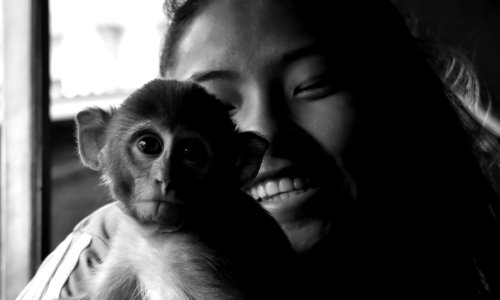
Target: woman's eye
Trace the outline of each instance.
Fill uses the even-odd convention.
[[[196,140],[187,140],[189,141],[185,141],[182,143],[181,152],[182,158],[186,161],[193,163],[197,163],[206,161],[208,158],[208,151],[204,143],[200,141]]]
[[[302,99],[310,100],[319,99],[323,98],[341,90],[337,86],[330,82],[326,77],[322,79],[317,79],[307,82],[296,87],[293,91],[293,96]]]
[[[163,149],[163,146],[161,141],[158,137],[151,135],[147,135],[138,139],[137,144],[136,144],[138,149],[142,152],[149,155],[156,155],[161,153]]]

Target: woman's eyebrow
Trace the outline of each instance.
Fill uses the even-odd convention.
[[[214,80],[216,79],[231,80],[235,79],[238,76],[236,72],[228,70],[210,70],[208,71],[202,71],[193,73],[190,77],[190,80],[200,83],[200,82],[204,82]]]

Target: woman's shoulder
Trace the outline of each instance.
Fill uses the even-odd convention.
[[[70,297],[84,297],[87,293],[87,288],[86,283],[91,276],[94,268],[102,262],[108,252],[110,241],[116,232],[118,225],[123,218],[124,214],[120,208],[118,203],[114,202],[102,206],[77,224],[72,232],[46,257],[34,276],[18,297],[17,300],[28,299],[32,300],[39,299],[56,299]]]
[[[124,214],[119,205],[121,204],[115,201],[105,205],[99,208],[81,221],[74,227],[73,234],[91,235],[93,238],[97,238],[108,244],[110,239],[116,232],[118,225],[122,219]]]

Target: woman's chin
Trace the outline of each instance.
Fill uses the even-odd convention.
[[[327,236],[331,229],[331,222],[326,220],[318,219],[310,219],[306,220],[302,220],[295,223],[282,224],[282,228],[289,240],[296,253],[305,253],[313,249]]]
[[[294,249],[299,253],[306,252],[315,246],[328,232],[331,226],[330,222],[325,220],[316,214],[317,210],[315,207],[321,201],[320,188],[316,187],[313,187],[300,190],[296,190],[286,193],[282,193],[272,198],[262,199],[258,200],[261,205],[281,226],[291,243]]]

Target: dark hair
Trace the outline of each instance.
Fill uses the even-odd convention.
[[[164,4],[164,11],[167,17],[168,23],[167,33],[166,34],[160,59],[160,74],[164,77],[168,69],[170,69],[175,61],[175,49],[178,45],[179,39],[183,35],[185,28],[196,15],[203,5],[207,5],[210,0],[166,0]]]
[[[439,40],[437,34],[433,33],[414,16],[409,12],[402,10],[409,29],[424,53],[427,61],[444,84],[444,88],[452,104],[455,108],[463,126],[470,138],[479,162],[487,176],[492,182],[496,189],[499,182],[493,182],[493,169],[498,168],[500,161],[500,147],[497,135],[500,134],[496,129],[491,129],[489,116],[492,103],[488,94],[483,91],[482,84],[473,64],[464,50]]]
[[[466,64],[460,64],[460,69],[455,69],[458,56],[454,60],[434,59],[437,48],[431,48],[411,34],[404,18],[389,1],[363,0],[354,1],[288,0],[306,29],[325,43],[324,48],[343,58],[338,66],[353,95],[365,100],[355,104],[364,108],[359,111],[361,124],[357,125],[353,146],[346,155],[353,158],[349,167],[359,186],[356,213],[352,216],[351,237],[346,237],[345,245],[352,245],[344,254],[346,272],[362,276],[364,289],[401,291],[424,298],[435,297],[451,298],[500,296],[500,226],[495,214],[498,198],[477,160],[486,152],[494,156],[497,151],[496,141],[471,114],[462,97],[473,90],[466,87],[476,76]],[[162,76],[175,62],[175,48],[185,28],[208,0],[167,1],[165,5],[170,21],[160,64]],[[340,47],[331,40],[341,40],[346,47]],[[351,287],[360,289],[357,282]]]

